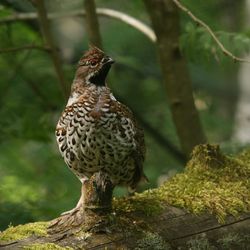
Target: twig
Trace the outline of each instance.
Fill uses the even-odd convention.
[[[250,63],[250,61],[246,59],[238,57],[233,54],[228,50],[224,47],[224,46],[219,40],[215,34],[208,25],[194,15],[189,9],[184,6],[177,0],[172,0],[178,8],[182,10],[184,12],[195,22],[207,30],[207,31],[211,36],[215,42],[226,56],[230,57],[234,62],[238,61],[239,62],[245,62]]]
[[[97,8],[97,14],[100,15],[105,16],[119,20],[125,23],[138,30],[149,38],[152,42],[156,42],[156,36],[154,32],[150,27],[146,25],[142,22],[135,18],[126,14],[115,10],[104,8]]]
[[[85,18],[86,28],[89,39],[90,44],[97,46],[98,48],[102,48],[102,43],[100,31],[99,26],[98,19],[96,11],[95,1],[93,0],[84,0],[85,16]]]
[[[65,78],[63,72],[62,65],[60,61],[60,57],[57,49],[54,43],[54,41],[51,33],[49,21],[47,17],[47,14],[46,9],[44,4],[44,0],[35,0],[33,1],[37,9],[39,22],[42,30],[45,46],[50,48],[51,52],[50,54],[52,59],[57,76],[59,80],[59,84],[63,94],[66,99],[68,95],[68,90]]]
[[[8,48],[0,49],[0,53],[4,53],[15,52],[23,50],[30,50],[35,49],[45,51],[49,51],[49,48],[43,47],[45,46],[33,45],[25,45],[23,46],[18,47],[14,47]]]
[[[98,16],[102,16],[118,20],[129,25],[130,26],[138,30],[148,37],[152,42],[156,42],[156,37],[154,31],[148,26],[142,22],[137,19],[122,12],[106,8],[97,8],[96,11],[98,15]],[[10,23],[12,22],[37,19],[37,14],[35,13],[18,13],[11,16],[1,18],[0,20],[0,24]],[[48,18],[50,19],[54,19],[70,17],[83,17],[86,15],[85,11],[81,10],[76,10],[78,11],[72,11],[65,13],[48,13]]]
[[[31,12],[29,13],[15,13],[9,16],[3,17],[0,19],[0,24],[6,24],[19,21],[33,20],[38,18],[38,17],[37,13]]]

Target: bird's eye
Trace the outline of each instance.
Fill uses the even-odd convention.
[[[90,63],[90,67],[91,65],[92,67],[96,66],[97,62],[95,61],[91,61]]]
[[[80,61],[78,64],[78,66],[84,66],[89,65],[87,63],[89,62]]]

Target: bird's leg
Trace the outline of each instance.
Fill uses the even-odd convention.
[[[62,216],[67,215],[71,215],[69,214],[73,215],[76,212],[82,207],[83,207],[84,201],[85,186],[87,179],[83,178],[85,179],[80,179],[80,180],[82,184],[81,191],[81,195],[79,200],[75,208],[72,209],[68,211],[64,212],[61,214]]]
[[[81,193],[80,199],[75,208],[62,214],[64,216],[61,216],[52,221],[49,228],[51,234],[60,232],[64,232],[73,228],[77,231],[78,230],[82,230],[83,227],[85,231],[101,232],[105,231],[110,222],[108,214],[110,214],[112,207],[112,195],[114,187],[107,174],[102,172],[98,172],[93,174],[90,179],[81,180],[82,184]]]
[[[86,182],[86,186],[84,201],[84,208],[85,212],[91,211],[98,214],[105,214],[111,211],[112,205],[112,195],[114,187],[113,183],[110,180],[108,175],[107,174],[100,171],[100,172],[95,173],[90,179],[90,180]]]

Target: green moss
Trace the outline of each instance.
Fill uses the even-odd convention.
[[[219,244],[220,249],[228,250],[233,249],[249,249],[250,243],[250,236],[246,234],[242,235],[243,234],[230,233],[226,235],[224,235],[224,237],[218,240],[217,241],[218,246]]]
[[[142,211],[146,214],[154,214],[161,210],[164,204],[168,204],[174,206],[184,208],[196,214],[204,212],[215,214],[219,222],[223,223],[226,216],[230,214],[236,216],[239,212],[250,211],[250,151],[245,151],[239,155],[232,157],[226,156],[221,153],[218,145],[210,145],[206,144],[195,147],[191,159],[188,163],[184,172],[177,175],[157,189],[149,190],[141,194],[137,194],[131,198],[115,199],[113,203],[116,211],[128,213],[136,211]]]
[[[164,241],[160,235],[149,232],[144,232],[143,237],[142,239],[138,240],[136,246],[135,250],[153,250],[151,249],[158,250],[170,250],[171,248],[169,244]]]
[[[178,174],[157,189],[148,190],[140,194],[136,194],[132,197],[122,198],[113,200],[114,211],[118,214],[126,216],[111,216],[110,220],[116,231],[120,228],[138,227],[138,233],[142,230],[149,230],[142,219],[135,219],[135,216],[127,216],[127,214],[134,213],[143,214],[147,216],[156,214],[162,211],[166,204],[186,209],[193,213],[198,214],[203,212],[207,212],[215,215],[222,224],[227,215],[232,215],[237,216],[239,212],[250,211],[250,151],[245,151],[240,154],[233,157],[226,156],[221,153],[218,146],[208,145],[200,145],[195,148],[193,152],[192,157],[183,173]],[[22,239],[33,235],[46,236],[47,222],[38,222],[9,228],[0,234],[0,241],[8,241]],[[141,240],[138,242],[139,246],[147,245],[151,241],[159,239],[153,233],[148,233],[150,237],[145,237],[152,240]],[[78,235],[82,238],[89,235]],[[127,226],[121,227],[121,223]],[[31,247],[35,247],[38,245],[32,245]]]
[[[73,250],[73,248],[67,247],[62,247],[53,243],[46,243],[42,244],[42,243],[40,244],[34,244],[27,246],[23,247],[23,249],[28,250]]]
[[[163,207],[162,208],[162,203],[155,194],[155,189],[151,189],[146,191],[142,193],[136,193],[134,196],[130,197],[114,198],[113,201],[113,207],[116,212],[124,212],[128,213],[138,211],[143,211],[146,215],[150,215],[155,214],[161,211]]]
[[[11,226],[7,229],[4,231],[0,233],[0,242],[3,241],[7,241],[18,240],[26,238],[32,235],[42,236],[46,236],[47,234],[47,230],[48,222],[38,222],[34,223],[30,223],[23,225],[19,225],[15,227]]]
[[[214,250],[218,248],[216,248],[210,244],[207,238],[202,236],[200,237],[196,237],[190,240],[186,243],[187,247],[187,249],[198,250]]]

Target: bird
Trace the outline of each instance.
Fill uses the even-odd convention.
[[[66,164],[82,183],[82,193],[80,199],[75,208],[62,214],[62,215],[74,213],[84,203],[84,183],[99,171],[105,172],[114,186],[123,186],[127,187],[130,194],[134,192],[140,181],[147,180],[143,170],[146,149],[143,131],[132,112],[128,107],[117,100],[106,82],[106,78],[114,60],[100,49],[94,46],[90,46],[80,59],[78,63],[74,79],[71,86],[71,92],[65,108],[61,115],[57,124],[55,133],[59,150]]]

